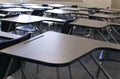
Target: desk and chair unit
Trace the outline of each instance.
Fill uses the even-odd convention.
[[[1,51],[4,55],[4,53],[14,57],[22,58],[24,60],[33,62],[49,66],[56,67],[60,67],[67,66],[73,63],[78,60],[79,60],[83,57],[87,55],[90,55],[92,58],[91,52],[95,50],[101,49],[102,51],[102,49],[106,50],[104,49],[120,50],[120,45],[118,44],[110,43],[96,40],[90,39],[85,38],[81,37],[72,36],[59,33],[49,31],[49,32],[44,33],[28,40],[15,45],[9,47],[2,50]],[[106,72],[103,67],[99,65],[98,67],[100,67],[105,75],[109,78],[107,79],[111,79],[111,78]],[[88,73],[93,79],[96,79],[89,71],[83,63],[83,62],[79,61],[81,62]]]

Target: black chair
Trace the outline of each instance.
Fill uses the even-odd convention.
[[[99,13],[100,8],[89,8],[88,11],[91,15],[92,14]]]
[[[78,5],[73,5],[70,7],[74,8],[78,8]]]
[[[1,30],[5,32],[7,32],[14,31],[16,26],[16,23],[11,22],[7,21],[1,21]],[[7,18],[12,17],[20,15],[16,13],[7,15],[4,17],[2,18]]]
[[[61,32],[61,33],[68,34],[72,34],[73,26],[69,24],[71,22],[75,20],[73,19],[69,20],[67,20],[63,25]]]
[[[21,60],[18,58],[16,58],[12,61],[10,68],[10,69],[8,72],[7,70],[10,63],[11,59],[15,58],[13,57],[9,55],[7,55],[1,52],[0,55],[0,79],[2,79],[6,76],[9,76],[16,72],[20,67],[21,65]],[[16,44],[26,40],[30,38],[31,37],[31,33],[29,33],[19,38],[15,39],[8,40],[6,41],[0,42],[0,50],[5,48]]]
[[[41,16],[45,15],[44,14],[45,9],[41,9],[37,10],[35,10],[30,14],[32,15]]]
[[[102,65],[103,63],[107,62],[111,62],[112,61],[118,63],[120,62],[120,52],[116,50],[110,49],[106,49],[108,50],[102,50],[99,55],[100,64]],[[99,77],[100,71],[100,69],[98,69],[97,77]]]
[[[16,31],[22,31],[24,35],[26,32],[36,32],[34,31],[39,30],[32,24],[20,24],[16,27]],[[43,16],[44,10],[42,9],[38,10],[34,10],[31,14],[32,15],[39,16]]]
[[[42,6],[47,7],[49,7],[49,4],[42,4]]]

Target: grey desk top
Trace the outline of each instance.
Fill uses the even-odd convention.
[[[49,4],[49,6],[54,7],[60,8],[65,7],[65,5],[59,4]]]
[[[7,8],[3,9],[0,9],[0,11],[11,12],[30,12],[34,11],[30,9],[18,8]]]
[[[73,14],[76,13],[75,11],[62,10],[62,9],[53,9],[53,10],[47,10],[47,11],[45,11],[46,13],[56,13],[56,14]],[[78,12],[77,13],[78,13]]]
[[[43,9],[49,9],[47,10],[52,9],[54,9],[52,7],[48,7],[37,5],[34,5],[30,6],[23,6],[23,7],[36,10]]]
[[[94,13],[96,14],[89,14],[89,16],[99,17],[99,18],[112,19],[119,18],[120,16],[110,15],[98,13]]]
[[[70,23],[70,24],[80,26],[82,26],[94,28],[103,28],[111,24],[108,22],[106,22],[94,20],[87,19],[79,18],[77,19]]]
[[[0,36],[5,37],[12,38],[16,39],[14,38],[19,38],[20,36],[21,35],[17,35],[13,34],[0,31]]]
[[[64,7],[60,9],[71,11],[80,11],[80,9],[78,8],[67,7]]]
[[[120,10],[115,9],[111,10],[113,9],[101,9],[100,12],[106,13],[110,13],[111,14],[120,12]]]
[[[32,15],[23,14],[18,16],[13,17],[0,19],[2,21],[6,21],[13,22],[26,24],[29,23],[33,23],[43,21],[49,21],[47,20],[51,21],[62,22],[66,21],[65,20],[53,18],[45,17],[36,16]]]
[[[118,44],[110,43],[96,40],[84,38],[83,37],[79,37],[67,35],[55,32],[53,32],[49,31],[49,32],[44,33],[41,35],[40,35],[28,40],[15,45],[1,50],[1,52],[12,55],[27,59],[39,62],[55,65],[64,65],[69,63],[75,60],[91,51],[98,48],[111,48],[120,50],[120,45]]]

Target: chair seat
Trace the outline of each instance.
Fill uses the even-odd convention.
[[[31,25],[24,25],[16,27],[16,30],[26,31],[25,32],[27,31],[28,32],[33,32],[37,30],[37,28]]]

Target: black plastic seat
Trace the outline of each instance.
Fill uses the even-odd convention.
[[[73,19],[69,19],[71,20],[68,20],[64,23],[62,28],[61,33],[68,34],[72,34],[73,26],[69,24],[71,22],[75,20]]]
[[[104,50],[100,53],[99,58],[99,60],[104,61],[111,61],[120,62],[120,52],[119,51],[111,50]]]
[[[34,10],[31,14],[31,15],[42,16],[43,16],[45,9],[40,9],[38,10]]]
[[[102,50],[99,55],[100,64],[102,65],[104,62],[104,65],[106,61],[107,62],[111,63],[111,61],[118,63],[120,63],[120,52],[116,50],[110,49],[106,49],[108,50]],[[98,69],[97,78],[98,78],[100,73],[100,69]],[[112,66],[112,65],[111,64],[111,66]]]
[[[15,27],[16,23],[11,22],[7,21],[1,21],[1,30],[5,32],[7,32],[14,31],[16,26]],[[7,15],[4,17],[2,18],[7,18],[12,17],[20,15],[15,13],[13,14]]]
[[[3,79],[4,78],[7,71],[8,65],[9,67],[10,62],[13,57],[9,55],[7,55],[1,52],[0,55],[0,79]],[[0,42],[0,50],[5,48],[16,44],[26,40],[30,38],[31,37],[31,33],[29,33],[19,38],[15,39],[11,39],[6,41]],[[12,62],[10,69],[7,75],[7,76],[11,75],[17,71],[21,66],[21,60],[19,58],[15,58]]]
[[[74,8],[78,8],[78,5],[73,5],[70,7]]]

